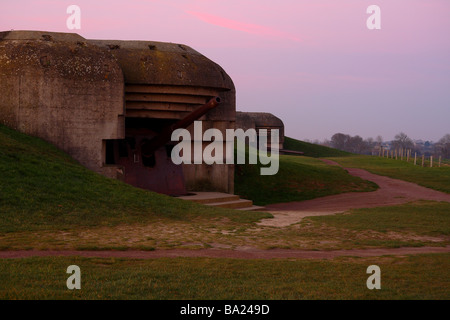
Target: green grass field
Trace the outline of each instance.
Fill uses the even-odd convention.
[[[375,208],[355,209],[345,213],[327,216],[306,217],[297,231],[303,230],[303,237],[309,237],[311,241],[330,241],[329,248],[334,249],[333,244],[345,249],[358,248],[381,247],[392,248],[414,246],[450,246],[450,203],[445,202],[421,201],[402,205]],[[285,233],[286,237],[292,237],[295,232],[295,228],[289,228]]]
[[[131,299],[174,300],[178,299],[229,300],[249,300],[351,299],[450,299],[450,254],[433,254],[402,257],[351,258],[339,258],[332,260],[254,260],[191,258],[154,259],[150,260],[110,259],[66,257],[14,259],[0,261],[0,299]],[[78,265],[81,270],[81,290],[67,290],[66,281],[69,276],[66,272],[68,265]],[[370,265],[378,265],[381,270],[381,290],[369,290],[365,284],[369,275],[365,272]]]
[[[450,203],[444,202],[421,201],[404,205],[352,210],[349,213],[326,216],[310,217],[310,219],[316,222],[322,222],[331,227],[361,231],[371,230],[384,233],[391,232],[412,232],[418,235],[443,236],[450,236]]]
[[[65,154],[44,141],[18,133],[0,125],[0,250],[30,249],[83,250],[169,250],[173,248],[200,249],[219,245],[225,250],[238,247],[271,248],[290,248],[310,250],[332,250],[358,248],[388,248],[404,246],[447,246],[450,242],[450,203],[422,202],[390,207],[357,210],[333,216],[308,217],[297,224],[282,228],[257,226],[257,222],[272,215],[262,212],[245,212],[207,207],[131,187],[119,181],[105,178],[82,167]],[[183,258],[144,260],[64,257],[0,260],[0,299],[449,299],[449,254],[432,254],[416,256],[363,258],[342,258],[325,261],[292,259],[272,260],[246,260]],[[320,196],[350,191],[371,191],[377,188],[374,184],[349,175],[340,167],[328,165],[313,157],[332,157],[334,151],[320,148],[307,153],[312,157],[280,156],[280,174],[261,177],[258,165],[236,165],[236,193],[249,198],[259,204],[309,199]],[[347,155],[332,159],[346,166],[357,166],[450,192],[447,168],[416,168],[399,161]],[[67,265],[76,264],[82,268],[82,291],[68,291],[65,285]],[[380,265],[382,272],[382,290],[372,292],[366,288],[366,267],[372,264]]]
[[[398,160],[385,158],[381,158],[376,156],[352,156],[348,157],[344,157],[330,158],[345,167],[350,167],[361,168],[376,174],[386,176],[411,182],[430,188],[440,191],[450,193],[450,166],[435,167],[421,167],[421,165],[414,165],[413,161]]]
[[[179,248],[186,249],[201,249],[215,247],[219,244],[219,248],[232,249],[240,247],[249,247],[263,249],[275,249],[273,248],[312,250],[326,250],[409,247],[432,246],[450,246],[450,203],[442,202],[423,201],[399,206],[353,210],[344,214],[304,218],[300,223],[281,228],[256,226],[252,223],[236,222],[208,218],[185,221],[166,219],[144,223],[124,223],[116,226],[90,227],[75,227],[71,229],[59,230],[51,229],[47,230],[0,233],[0,250],[74,250],[167,250]]]

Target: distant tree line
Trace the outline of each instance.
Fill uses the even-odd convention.
[[[365,154],[371,152],[371,144],[368,140],[364,140],[359,135],[353,136],[353,137],[347,134],[339,133],[335,133],[331,138],[331,147],[341,150],[353,153],[361,154]]]
[[[435,148],[435,152],[439,155],[442,155],[443,158],[450,159],[450,134],[447,134],[443,137],[442,137],[434,147]]]
[[[450,159],[450,134],[447,134],[435,143],[428,141],[414,141],[403,132],[398,133],[393,141],[384,142],[382,136],[377,136],[376,139],[370,138],[364,139],[358,135],[352,136],[347,134],[339,133],[334,134],[331,138],[331,140],[327,140],[320,144],[352,153],[372,155],[377,154],[381,148],[393,150],[411,150],[412,153],[417,153],[417,155],[436,156],[436,157],[440,156],[445,159]]]

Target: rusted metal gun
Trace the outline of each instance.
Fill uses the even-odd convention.
[[[142,147],[142,155],[146,157],[152,157],[155,151],[162,147],[170,141],[172,133],[177,129],[182,128],[186,128],[190,125],[195,121],[220,104],[221,100],[219,97],[214,97],[205,104],[199,107],[190,113],[185,117],[170,126],[164,128],[157,136],[150,140],[145,143]]]

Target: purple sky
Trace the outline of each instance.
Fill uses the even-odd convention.
[[[380,136],[389,141],[401,130],[414,139],[438,140],[450,131],[450,0],[444,0],[230,0],[129,0],[125,1],[103,0],[26,0],[2,1],[0,7],[0,30],[40,30],[78,33],[86,38],[95,39],[151,40],[186,44],[221,65],[233,79],[237,90],[237,110],[270,112],[284,120],[287,135],[298,139],[323,140],[338,132],[361,136],[365,138]],[[66,23],[68,16],[66,9],[71,3],[81,7],[81,30],[67,30]],[[369,30],[366,26],[367,6],[377,4],[381,9],[381,30]]]

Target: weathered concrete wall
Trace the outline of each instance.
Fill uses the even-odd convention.
[[[41,32],[29,32],[13,31],[0,34],[0,121],[4,124],[27,134],[40,137],[54,144],[71,155],[82,164],[91,169],[115,178],[115,171],[110,168],[103,168],[102,140],[124,138],[123,76],[120,67],[107,51],[87,43],[80,36],[76,35]]]
[[[183,166],[187,188],[189,190],[205,191],[214,190],[220,192],[234,193],[234,165],[230,164],[226,166],[226,146],[224,140],[223,144],[223,165],[217,164],[210,165],[204,164],[192,164]],[[234,129],[235,121],[203,121],[202,124],[203,133],[207,130],[213,128],[220,130],[222,134],[223,140],[226,136],[226,129]],[[191,135],[192,139],[194,139],[194,125],[190,125],[188,129]],[[211,143],[209,142],[203,142],[203,151]],[[194,157],[194,151],[192,148],[192,157]]]

